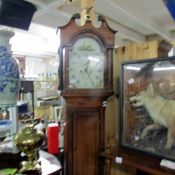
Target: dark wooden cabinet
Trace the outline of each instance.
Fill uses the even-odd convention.
[[[113,163],[118,164],[119,167],[120,165],[120,168],[125,167],[131,167],[135,169],[136,169],[136,175],[173,175],[175,174],[175,170],[163,167],[164,166],[160,166],[160,163],[162,159],[158,158],[156,158],[152,156],[138,152],[135,151],[130,149],[123,148],[116,146],[107,151],[101,152],[99,155],[100,159],[105,159],[105,175],[110,175],[111,173],[111,167]],[[117,162],[116,159],[117,157],[122,160]]]
[[[101,27],[95,28],[90,21],[86,21],[85,25],[78,27],[73,17],[67,25],[59,28],[61,43],[59,52],[60,56],[59,76],[60,80],[60,84],[59,88],[61,91],[66,103],[66,122],[64,140],[65,140],[64,149],[65,156],[64,157],[64,171],[66,175],[102,175],[102,165],[97,155],[104,149],[104,130],[105,116],[104,118],[105,107],[104,102],[109,96],[113,94],[112,75],[113,69],[112,71],[113,49],[114,45],[115,31],[109,28],[106,22],[102,19]]]
[[[20,87],[20,94],[21,92],[23,96],[25,93],[30,93],[31,97],[32,111],[31,110],[33,117],[34,115],[34,80],[21,80]],[[23,99],[22,99],[20,100],[25,100]]]
[[[18,170],[20,170],[21,166],[21,162],[26,160],[28,158],[25,156],[21,156],[21,152],[12,152],[14,153],[8,152],[1,152],[0,155],[0,170],[4,171],[5,173],[5,169],[16,169],[16,172],[12,174],[31,175],[42,175],[40,174],[49,175],[62,175],[62,169],[59,164],[58,166],[54,168],[52,167],[56,165],[53,164],[53,160],[57,158],[56,156],[42,150],[40,153],[41,158],[42,156],[41,168],[42,174],[41,172],[31,171],[24,172],[23,174],[19,173],[18,174]],[[47,164],[47,168],[43,167],[45,166],[45,162],[49,162]],[[6,172],[5,174],[7,174]],[[59,162],[59,159],[58,160]]]

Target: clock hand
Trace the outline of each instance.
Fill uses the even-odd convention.
[[[85,66],[84,71],[80,70],[80,73],[86,73],[90,80],[93,86],[95,85],[95,84],[92,78],[91,77],[90,73],[88,69],[89,68],[90,60],[88,60],[88,62],[87,60],[83,66]]]
[[[89,72],[88,71],[86,72],[90,80],[93,85],[95,84],[91,77]]]
[[[88,72],[88,68],[90,63],[89,59],[84,65],[85,66],[84,71],[84,72]]]

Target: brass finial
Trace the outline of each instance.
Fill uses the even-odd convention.
[[[98,24],[98,18],[94,11],[94,8],[95,0],[65,0],[66,3],[71,3],[77,1],[81,8],[80,17],[81,18],[76,20],[78,21],[76,21],[79,26],[83,26],[86,22],[87,21],[92,21],[93,24],[97,26]]]

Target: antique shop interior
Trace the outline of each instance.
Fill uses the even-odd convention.
[[[0,175],[25,174],[62,175],[175,175],[175,65],[175,0],[148,0],[144,1],[134,0],[125,1],[121,0],[0,0]]]

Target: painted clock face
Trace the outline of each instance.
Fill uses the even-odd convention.
[[[91,38],[86,37],[80,39],[75,42],[72,52],[69,53],[69,69],[68,67],[69,75],[69,88],[76,89],[95,89],[93,88],[99,89],[104,87],[104,66],[105,56],[100,47],[99,43],[95,40]]]

